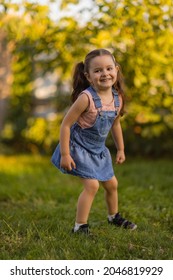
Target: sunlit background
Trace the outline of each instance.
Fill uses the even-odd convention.
[[[42,267],[45,268],[45,260],[110,260],[114,261],[123,260],[173,260],[172,236],[173,228],[172,188],[173,176],[172,168],[173,148],[173,11],[172,0],[104,0],[20,1],[0,0],[0,7],[0,260],[44,260]],[[134,233],[118,228],[114,228],[107,223],[107,210],[104,201],[104,189],[100,188],[94,201],[89,219],[92,235],[86,238],[71,235],[71,230],[74,225],[77,198],[82,189],[81,181],[76,177],[67,176],[58,171],[51,163],[51,155],[59,140],[60,124],[70,105],[70,97],[72,89],[72,74],[75,63],[84,60],[85,54],[96,48],[105,48],[111,51],[121,66],[125,81],[126,113],[122,118],[126,157],[125,163],[121,165],[113,165],[119,184],[118,191],[119,210],[121,215],[139,226]],[[110,135],[107,142],[114,162],[116,151]],[[126,275],[126,266],[122,271],[122,275]],[[118,269],[114,274],[119,274]]]
[[[110,50],[121,65],[125,80],[126,106],[126,114],[122,119],[122,123],[127,153],[135,155],[161,156],[166,155],[171,157],[173,153],[173,67],[173,8],[171,1],[154,0],[120,1],[116,0],[60,1],[41,0],[37,1],[12,1],[1,1],[0,8],[0,142],[0,152],[12,152],[10,151],[50,154],[59,140],[59,130],[62,119],[70,104],[71,84],[72,71],[76,62],[83,60],[88,51],[97,48],[106,48]],[[110,137],[107,142],[110,148],[113,144]]]

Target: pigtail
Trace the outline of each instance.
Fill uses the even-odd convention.
[[[117,80],[114,86],[115,88],[121,96],[122,98],[122,105],[120,113],[121,116],[124,115],[125,111],[124,109],[125,103],[124,85],[124,80],[120,65],[116,62],[116,66],[117,65],[119,69],[117,75]]]
[[[75,101],[78,97],[80,93],[90,85],[84,73],[84,64],[83,62],[79,62],[75,67],[73,77],[73,84],[72,82],[73,89],[71,97],[72,102],[76,102]]]

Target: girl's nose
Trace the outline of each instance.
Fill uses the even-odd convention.
[[[103,69],[102,76],[107,76],[107,70],[105,69],[104,71]]]

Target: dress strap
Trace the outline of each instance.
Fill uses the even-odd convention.
[[[100,98],[97,94],[93,87],[89,86],[91,87],[88,87],[87,89],[91,94],[95,104],[95,107],[98,109],[102,107],[101,99]],[[112,90],[114,97],[114,104],[115,108],[116,108],[120,107],[120,103],[118,93],[113,87]]]
[[[114,97],[114,104],[115,108],[116,108],[120,107],[120,103],[118,93],[113,87],[112,90]]]
[[[102,107],[101,100],[99,96],[98,96],[96,92],[93,88],[93,86],[92,88],[91,86],[86,89],[91,93],[93,100],[95,104],[95,106],[97,109]]]

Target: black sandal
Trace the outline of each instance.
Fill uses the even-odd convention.
[[[109,222],[110,224],[118,226],[118,227],[122,227],[126,229],[135,230],[137,227],[137,225],[129,221],[122,217],[121,216],[119,213],[117,213],[112,220],[113,221],[108,220],[108,224]]]

